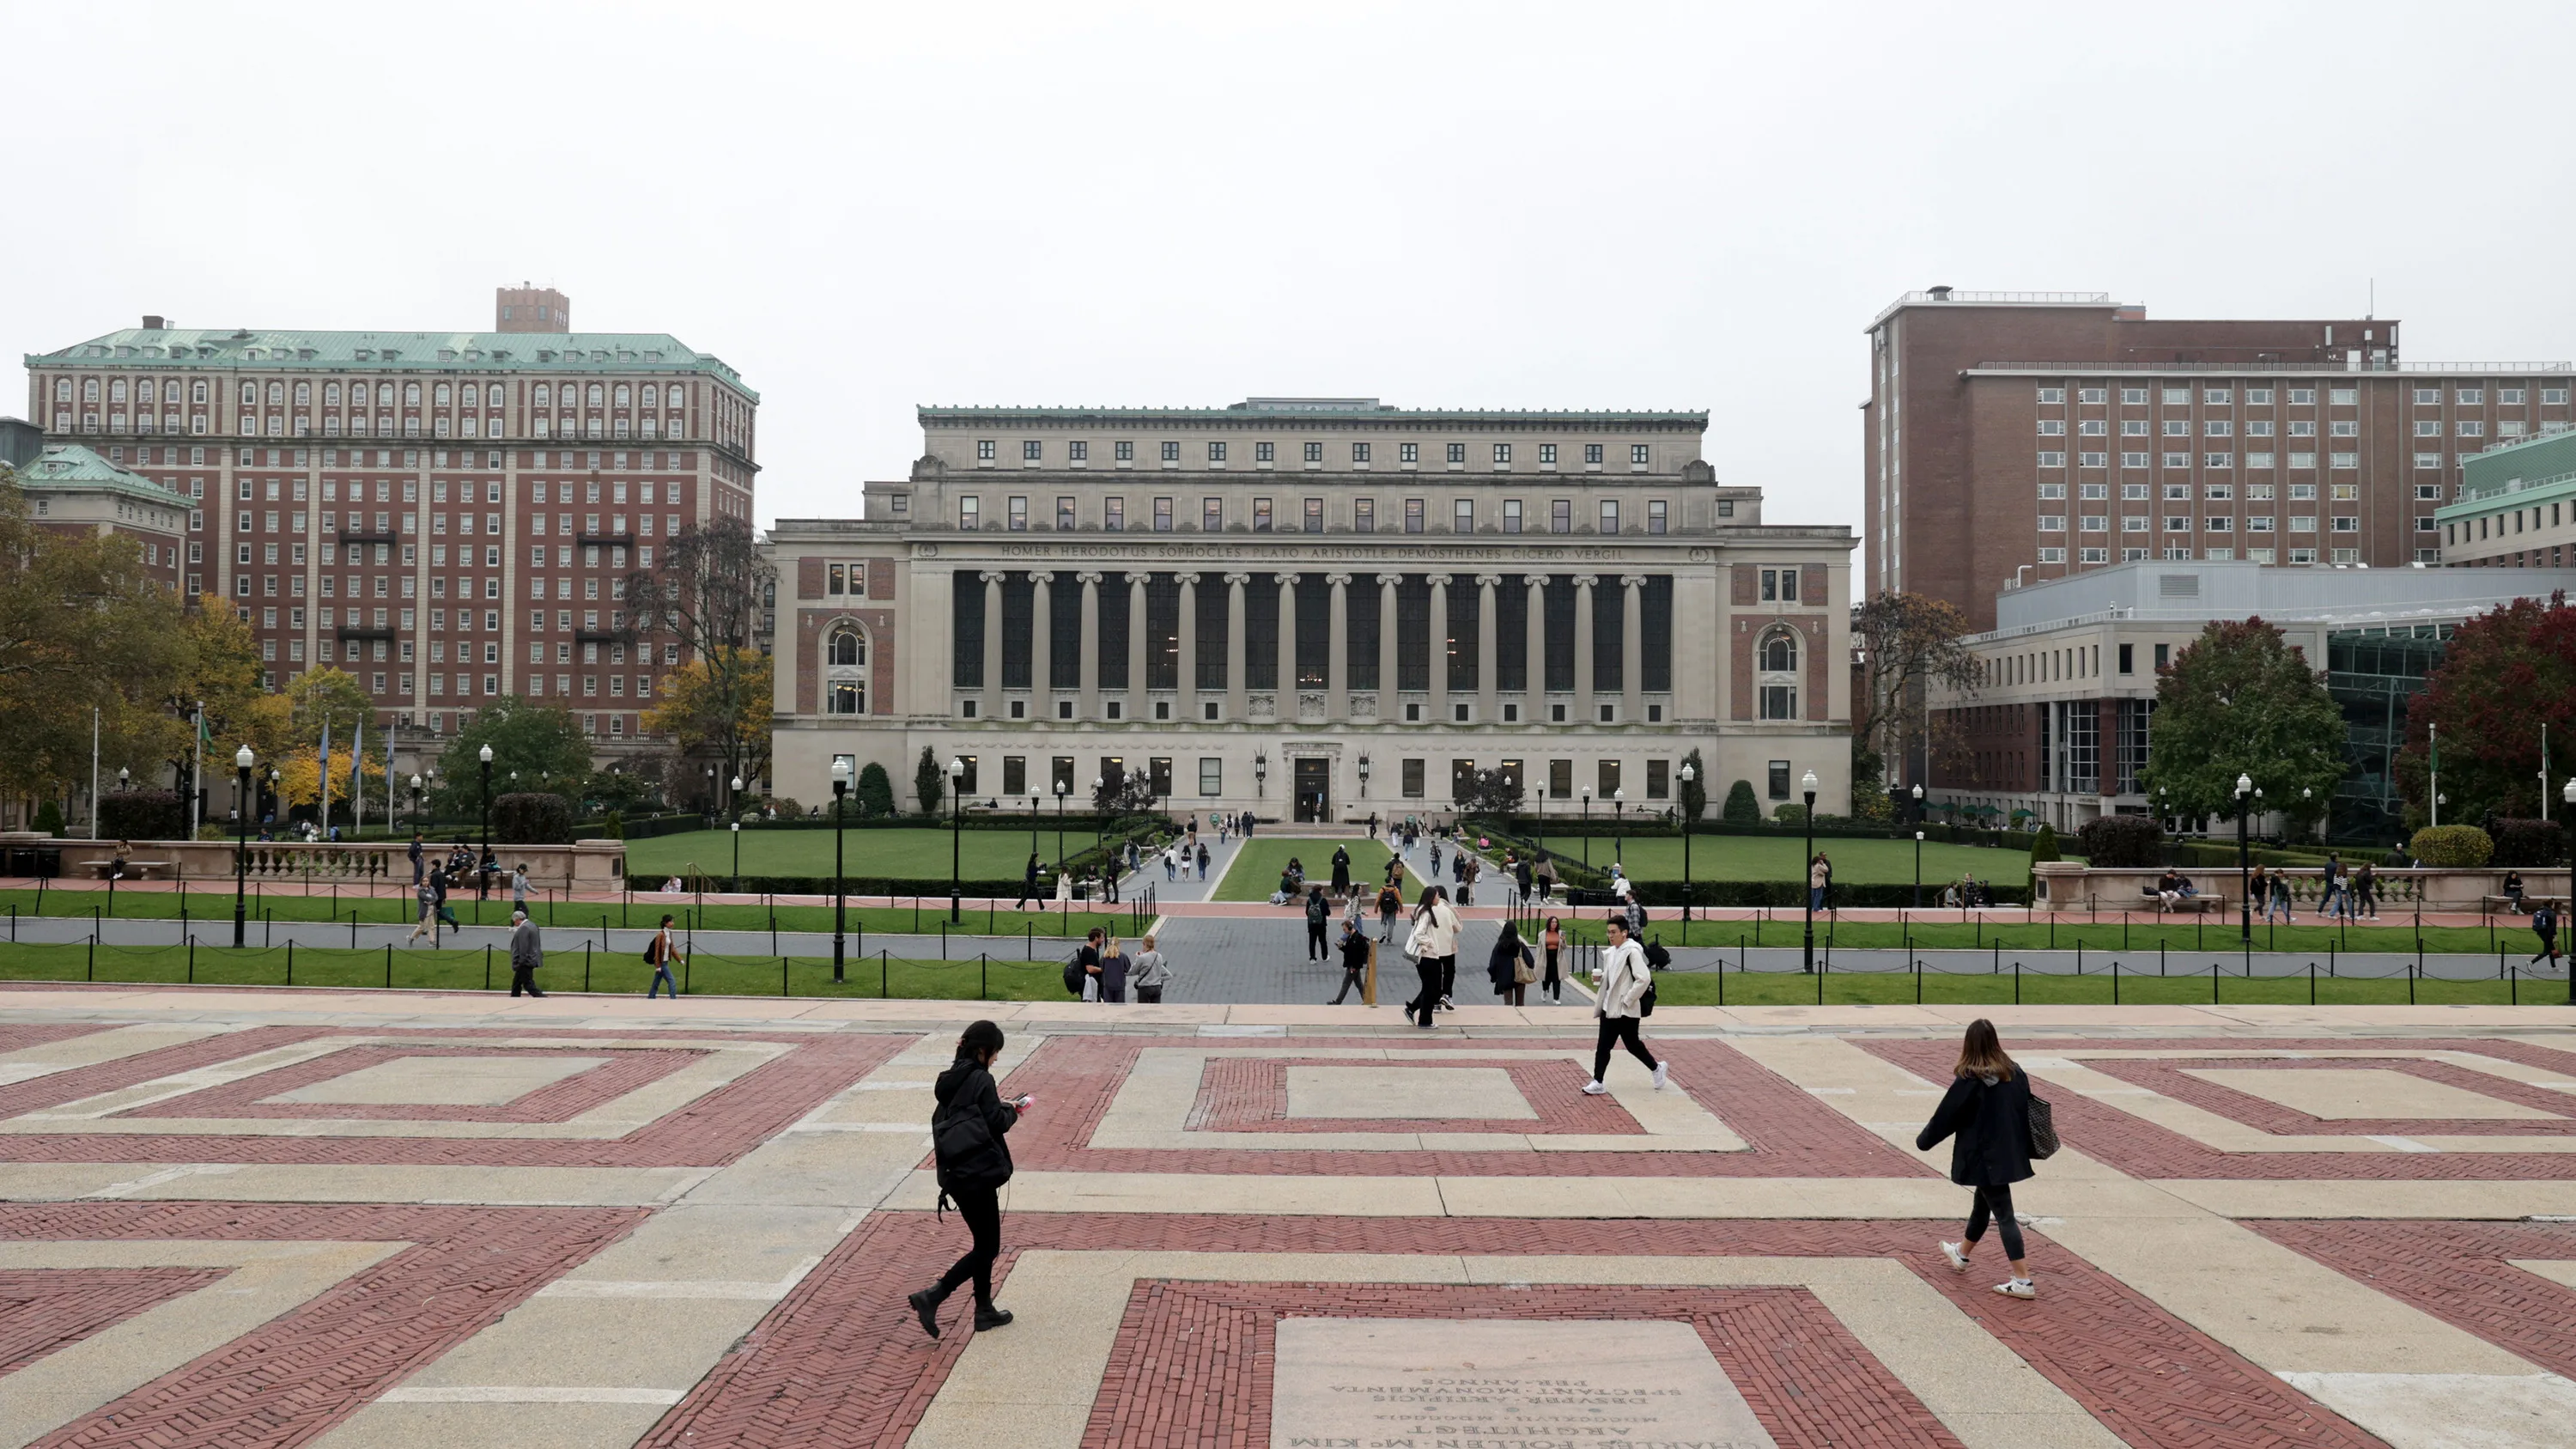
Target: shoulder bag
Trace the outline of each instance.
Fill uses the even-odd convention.
[[[2034,1160],[2046,1160],[2059,1150],[2060,1140],[2053,1123],[2053,1111],[2049,1102],[2033,1093],[2028,1096],[2027,1121],[2030,1145],[2029,1156]]]

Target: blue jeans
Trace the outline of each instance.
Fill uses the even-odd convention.
[[[1820,888],[1811,888],[1809,894],[1809,911],[1821,911],[1824,907],[1824,890]]]
[[[648,999],[653,999],[666,984],[669,988],[672,999],[676,999],[680,993],[678,984],[668,970],[667,964],[657,962],[655,966],[655,974],[651,985],[648,989]]]

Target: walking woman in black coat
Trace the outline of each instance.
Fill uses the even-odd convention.
[[[958,1286],[972,1279],[975,1297],[974,1328],[978,1333],[1010,1324],[1012,1313],[993,1304],[991,1270],[1000,1249],[1000,1193],[1014,1169],[1004,1137],[1031,1101],[1025,1096],[1006,1102],[1000,1098],[990,1068],[1004,1046],[1004,1035],[993,1021],[979,1019],[962,1032],[954,1063],[935,1080],[932,1131],[942,1202],[953,1201],[972,1235],[972,1246],[933,1287],[910,1294],[908,1300],[929,1337],[938,1338],[937,1309]]]
[[[2024,1253],[2023,1236],[2013,1207],[2010,1185],[2033,1176],[2029,1119],[2031,1095],[2028,1081],[2001,1047],[1993,1023],[1980,1018],[1968,1025],[1950,1088],[1917,1139],[1918,1150],[1929,1151],[1947,1137],[1953,1141],[1951,1181],[1972,1188],[1974,1199],[1963,1242],[1939,1245],[1954,1270],[1964,1272],[1991,1214],[2011,1265],[2012,1277],[1993,1291],[2025,1300],[2036,1296]]]

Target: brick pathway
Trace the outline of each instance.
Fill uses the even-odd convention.
[[[1961,1276],[1937,1255],[1967,1199],[1911,1141],[1956,1057],[1957,1025],[1914,1010],[1660,1012],[1646,1030],[1679,1095],[1651,1096],[1635,1062],[1613,1066],[1620,1097],[1582,1095],[1593,1038],[1581,1013],[1485,1013],[1429,1034],[1318,1006],[1103,1008],[892,1002],[509,1003],[459,994],[0,990],[0,1444],[384,1449],[425,1443],[1062,1449],[1269,1448],[1282,1319],[1687,1324],[1779,1446],[2556,1446],[2575,1407],[2576,1042],[2549,1012],[2054,1011],[2048,1028],[2006,1028],[2075,1150],[2020,1192],[2040,1298],[1999,1298],[1993,1245]],[[1012,1023],[1002,1090],[1037,1098],[1008,1139],[1023,1179],[1007,1198],[1000,1298],[1024,1316],[1003,1333],[921,1335],[902,1300],[965,1248],[962,1224],[923,1210],[930,1083],[979,1009]],[[2260,1094],[2315,1071],[2370,1071],[2369,1118],[2321,1116]],[[1465,1066],[1484,1075],[1422,1079],[1448,1117],[1311,1116],[1404,1108],[1407,1074]],[[1183,973],[1258,975],[1216,934]],[[1298,922],[1205,917],[1190,926],[1300,941]]]

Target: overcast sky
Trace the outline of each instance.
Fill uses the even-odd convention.
[[[2558,359],[2576,354],[2566,65],[2576,6],[2361,4],[2131,7],[1121,4],[256,6],[0,2],[9,105],[11,223],[0,231],[0,412],[26,408],[20,359],[163,313],[185,327],[488,329],[494,285],[526,278],[564,288],[585,329],[668,332],[735,365],[760,393],[760,520],[854,512],[859,480],[900,476],[920,450],[916,403],[1221,405],[1254,394],[1372,395],[1411,407],[1706,408],[1718,476],[1769,491],[1771,521],[1861,523],[1857,404],[1865,394],[1863,327],[1907,288],[2107,291],[2162,316],[2353,316],[2376,294],[2412,360]]]

